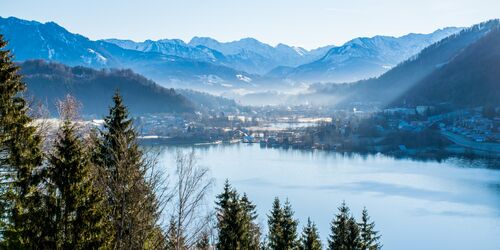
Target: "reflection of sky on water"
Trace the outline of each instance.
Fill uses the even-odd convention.
[[[276,196],[290,200],[298,218],[302,223],[309,216],[318,224],[323,240],[327,238],[330,221],[336,211],[336,207],[344,200],[348,203],[354,215],[358,217],[363,207],[367,207],[383,236],[384,249],[500,249],[500,170],[484,168],[484,162],[454,159],[439,162],[398,159],[377,155],[338,154],[330,152],[270,149],[263,149],[256,145],[237,144],[227,146],[221,145],[215,146],[195,147],[201,165],[209,167],[216,182],[214,193],[220,192],[223,181],[227,178],[241,192],[246,192],[257,205],[261,223],[265,224],[272,200]],[[180,147],[165,147],[161,157],[165,168],[173,165],[173,154]],[[191,150],[191,147],[182,147],[183,150]]]

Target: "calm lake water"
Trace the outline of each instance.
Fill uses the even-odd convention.
[[[500,170],[489,168],[481,162],[452,159],[440,163],[400,159],[379,155],[364,156],[360,155],[346,155],[322,151],[306,151],[260,148],[260,145],[235,144],[187,147],[166,146],[161,148],[161,165],[173,168],[175,152],[180,149],[188,151],[194,149],[198,156],[200,165],[208,167],[216,183],[212,196],[220,193],[225,179],[229,179],[232,185],[241,193],[246,192],[252,201],[257,205],[260,222],[265,226],[273,198],[278,195],[281,199],[289,199],[301,224],[306,221],[309,215],[317,225],[325,245],[329,231],[329,224],[341,202],[346,201],[356,218],[360,217],[361,210],[366,206],[372,219],[376,222],[376,229],[381,232],[384,249],[500,249]]]

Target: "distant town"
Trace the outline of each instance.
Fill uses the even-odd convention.
[[[462,155],[484,157],[497,157],[500,152],[499,110],[487,107],[446,112],[432,106],[418,106],[414,108],[401,107],[374,111],[319,109],[305,106],[295,107],[264,107],[245,112],[230,114],[212,112],[207,114],[197,113],[193,115],[167,115],[157,114],[139,116],[135,121],[140,133],[140,138],[143,143],[150,144],[209,144],[232,143],[259,143],[262,147],[301,149],[319,149],[343,152],[383,153],[400,156],[441,157],[449,155]]]

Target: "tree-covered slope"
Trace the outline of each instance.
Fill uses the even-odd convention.
[[[35,100],[39,101],[48,107],[52,115],[57,115],[57,111],[56,104],[58,100],[62,100],[68,93],[77,98],[83,104],[82,113],[89,115],[93,114],[98,116],[105,114],[111,102],[111,98],[116,90],[119,90],[131,112],[135,114],[171,112],[189,112],[193,110],[193,105],[185,98],[173,90],[162,87],[140,75],[130,70],[97,70],[80,66],[70,67],[56,63],[49,63],[40,60],[28,61],[21,64],[21,73],[28,87],[28,94],[34,96]]]
[[[492,20],[487,22],[476,25],[464,30],[457,34],[444,39],[426,48],[416,56],[400,64],[380,77],[348,84],[327,84],[317,85],[313,87],[314,93],[331,95],[334,103],[341,105],[350,105],[361,102],[368,103],[372,103],[382,107],[393,104],[403,96],[414,95],[412,91],[434,72],[438,72],[444,67],[461,55],[468,47],[477,42],[494,30],[500,27],[500,20]],[[447,88],[453,89],[452,85],[447,85]],[[475,54],[472,50],[470,53]]]
[[[393,104],[396,105],[401,105],[405,104],[414,106],[423,104],[427,105],[446,104],[457,106],[469,107],[489,105],[500,106],[500,29],[493,30],[483,38],[471,45],[445,65],[441,67],[417,83]]]

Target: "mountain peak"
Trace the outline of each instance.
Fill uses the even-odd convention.
[[[258,40],[254,38],[248,37],[244,38],[243,38],[237,41],[233,41],[235,42],[239,42],[253,44],[264,45],[264,43],[263,43]],[[266,43],[265,45],[267,45]]]
[[[201,37],[195,36],[187,43],[192,46],[203,45],[208,43],[219,44],[220,42],[212,38],[208,37]]]

